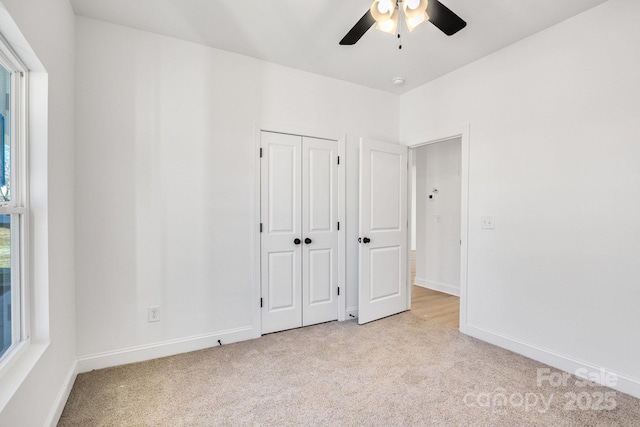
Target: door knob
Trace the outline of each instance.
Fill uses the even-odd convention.
[[[294,244],[299,245],[301,242],[302,241],[298,238],[297,238],[295,239],[294,240]]]
[[[304,244],[308,244],[312,243],[312,240],[309,238],[305,238],[304,242],[306,243]]]
[[[362,243],[362,238],[359,237],[358,240],[359,243]]]
[[[370,242],[371,240],[370,238],[366,237],[363,238],[363,243],[365,243],[365,244]]]

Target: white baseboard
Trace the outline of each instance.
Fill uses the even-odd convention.
[[[48,417],[44,425],[54,427],[58,424],[61,415],[68,399],[78,373],[77,368],[77,362],[74,361],[65,378],[52,407]]]
[[[460,287],[458,286],[437,282],[424,279],[416,277],[414,280],[414,284],[417,286],[441,292],[460,297]]]
[[[351,320],[355,318],[358,318],[358,307],[352,307],[346,309],[346,320]]]
[[[556,352],[520,341],[511,338],[479,327],[467,324],[463,332],[473,337],[514,352],[545,364],[569,373],[576,374],[581,370],[585,370],[590,373],[599,373],[603,371],[616,376],[615,385],[609,385],[615,390],[640,398],[640,379],[633,378],[610,370],[604,367],[600,367]]]
[[[223,345],[255,338],[255,333],[252,326],[245,327],[197,336],[133,347],[113,351],[82,356],[78,357],[78,373],[88,372],[92,370],[139,362],[213,347],[219,345],[219,339]]]

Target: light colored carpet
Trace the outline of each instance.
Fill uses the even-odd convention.
[[[283,426],[292,425],[393,426],[449,425],[454,426],[505,426],[528,425],[553,426],[640,426],[640,400],[600,386],[576,387],[577,377],[569,378],[566,386],[553,387],[547,380],[541,387],[537,383],[537,369],[547,367],[529,359],[471,338],[451,329],[407,312],[362,326],[353,321],[330,323],[268,335],[258,339],[150,361],[85,373],[78,376],[58,426],[198,426],[243,425]],[[541,399],[551,403],[547,410]],[[603,409],[614,403],[614,410]]]

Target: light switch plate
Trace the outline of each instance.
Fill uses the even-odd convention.
[[[484,229],[495,229],[495,217],[491,216],[482,216],[481,219],[481,228]]]

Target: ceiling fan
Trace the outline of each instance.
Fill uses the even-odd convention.
[[[402,9],[407,27],[411,31],[424,22],[429,21],[448,36],[455,34],[466,26],[466,22],[444,5],[437,0],[373,0],[371,7],[344,37],[339,44],[344,45],[354,45],[376,23],[376,29],[395,35],[398,25],[400,9]]]

